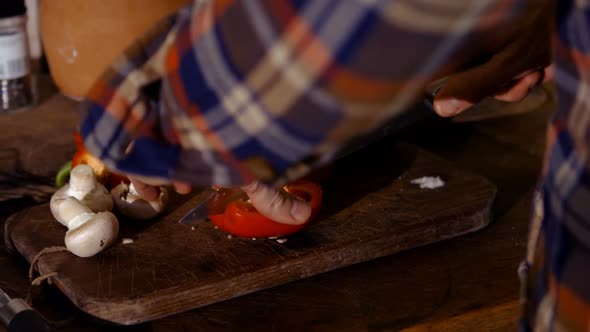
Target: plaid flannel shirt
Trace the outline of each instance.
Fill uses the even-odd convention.
[[[452,71],[478,42],[478,33],[502,24],[527,1],[409,1],[350,0],[336,1],[217,0],[199,1],[161,22],[129,48],[97,82],[82,107],[86,113],[81,129],[86,147],[114,170],[149,177],[208,185],[237,185],[256,178],[277,184],[304,174],[312,167],[329,161],[345,142],[372,129],[403,111],[429,79]],[[527,256],[519,271],[523,281],[523,330],[590,330],[590,178],[588,154],[590,127],[590,81],[590,11],[588,1],[560,0],[556,19],[555,55],[558,110],[548,130],[548,145],[543,176],[532,222]]]

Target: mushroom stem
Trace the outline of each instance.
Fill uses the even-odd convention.
[[[70,182],[71,189],[76,192],[83,194],[93,191],[97,185],[97,181],[92,168],[86,165],[79,165],[72,170],[70,176],[71,177]],[[82,199],[84,197],[77,197],[78,199]]]
[[[54,208],[58,211],[56,219],[65,226],[69,228],[72,221],[79,216],[91,213],[93,211],[77,199],[73,197],[68,197],[63,200],[56,203],[58,205]]]

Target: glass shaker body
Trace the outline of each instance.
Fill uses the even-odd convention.
[[[5,112],[18,110],[31,105],[33,102],[33,97],[31,81],[31,75],[30,58],[28,46],[28,40],[26,28],[26,15],[8,17],[0,18],[0,111]]]

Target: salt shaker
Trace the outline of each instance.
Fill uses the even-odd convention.
[[[26,28],[26,8],[24,0],[0,0],[0,112],[16,111],[25,108],[33,103],[33,96],[31,78],[30,58],[28,46],[28,40]]]

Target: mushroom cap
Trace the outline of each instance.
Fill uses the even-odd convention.
[[[122,183],[111,190],[111,194],[117,210],[126,217],[137,220],[146,220],[151,219],[159,215],[164,209],[168,200],[168,193],[166,188],[160,186],[160,194],[156,200],[148,201],[142,198],[137,192],[133,186],[133,184],[129,185]]]
[[[65,236],[65,244],[69,251],[75,255],[81,257],[90,257],[105,249],[115,241],[118,235],[119,225],[116,216],[109,211],[88,215],[88,220],[80,224],[79,226],[69,230]]]

